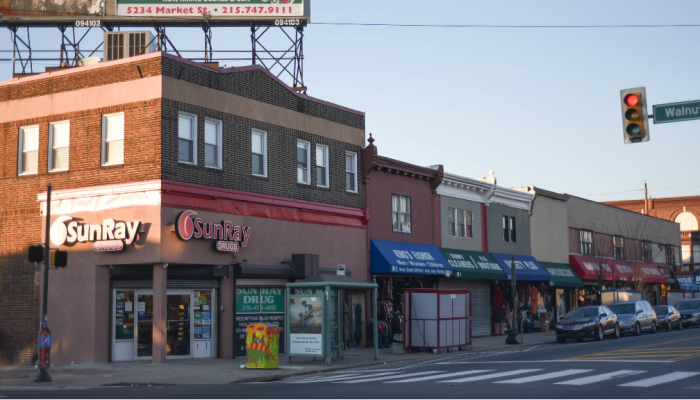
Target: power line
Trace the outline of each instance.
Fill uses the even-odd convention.
[[[346,26],[366,26],[389,27],[415,27],[438,28],[495,28],[518,29],[569,29],[624,28],[669,28],[692,27],[700,27],[700,24],[656,24],[642,25],[638,24],[632,25],[498,25],[476,24],[408,24],[386,23],[369,23],[347,22],[310,22],[309,25],[323,25]]]

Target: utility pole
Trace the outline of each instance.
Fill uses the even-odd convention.
[[[648,202],[647,189],[647,185],[645,180],[644,182],[644,200],[645,198],[644,205],[644,214],[646,215],[650,214],[648,212]]]
[[[41,344],[41,340],[44,324],[47,323],[48,286],[50,258],[50,226],[51,204],[51,186],[50,182],[47,186],[46,217],[44,259],[43,293],[41,315],[39,339],[39,356],[38,363],[39,371],[33,382],[51,382],[52,380],[46,369],[42,364]]]
[[[513,256],[511,264],[511,284],[512,288],[511,292],[512,296],[513,311],[512,324],[510,329],[508,333],[508,337],[506,339],[506,344],[522,344],[517,338],[516,327],[516,316],[517,312],[516,295],[516,269],[514,260]]]

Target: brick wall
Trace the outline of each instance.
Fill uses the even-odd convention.
[[[53,190],[160,178],[160,99],[149,101],[1,124],[0,129],[0,206],[0,322],[0,364],[30,363],[36,355],[36,346],[40,308],[39,299],[40,287],[39,268],[27,262],[27,250],[30,245],[43,241],[41,237],[42,219],[37,201],[37,194],[46,190],[47,183],[51,182]],[[100,155],[102,115],[121,111],[125,112],[125,154],[124,165],[107,167],[102,167]],[[69,172],[47,173],[49,122],[71,120],[69,167]],[[40,125],[39,174],[17,177],[17,148],[19,127],[29,125]]]
[[[345,183],[345,150],[355,152],[358,156],[358,171],[362,171],[361,147],[315,135],[179,102],[163,99],[162,106],[163,129],[162,133],[163,153],[163,179],[244,191],[356,208],[364,208],[364,186],[358,176],[358,193],[347,193]],[[197,166],[178,163],[178,111],[197,115]],[[204,129],[205,117],[223,121],[223,170],[204,167]],[[257,177],[252,175],[251,136],[252,127],[267,132],[268,157],[268,177]],[[311,185],[297,184],[296,153],[296,146],[297,138],[311,143]],[[317,188],[315,143],[329,146],[329,166],[330,188]]]

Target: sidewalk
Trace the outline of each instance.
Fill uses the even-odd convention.
[[[373,360],[373,348],[355,348],[345,352],[344,360],[334,360],[331,366],[326,366],[324,361],[319,358],[315,361],[311,358],[293,357],[291,364],[287,364],[284,355],[280,360],[279,370],[240,369],[245,363],[245,357],[232,360],[222,359],[198,359],[172,360],[162,364],[154,364],[149,361],[141,361],[114,363],[98,363],[56,366],[48,370],[54,382],[39,384],[32,382],[38,370],[32,366],[0,366],[0,387],[19,386],[84,387],[138,385],[219,384],[276,380],[290,376],[303,375],[404,361],[435,359],[456,353],[413,352],[397,355],[391,353],[391,349],[379,349],[380,360]],[[472,349],[459,353],[466,354],[473,352],[522,347],[505,345],[505,336],[491,336],[473,339]],[[529,346],[555,342],[554,331],[553,332],[524,334],[524,346]]]

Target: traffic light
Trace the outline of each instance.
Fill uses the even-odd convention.
[[[622,115],[624,140],[625,144],[645,142],[650,141],[648,118],[646,92],[644,86],[639,88],[625,89],[620,91],[621,106]]]
[[[56,251],[52,253],[52,263],[55,267],[59,268],[63,267],[64,269],[67,265],[67,258],[68,254],[66,251],[56,250]]]
[[[37,246],[31,246],[30,245],[28,254],[30,263],[41,263],[43,262],[44,254],[44,247],[40,245],[35,245]]]

